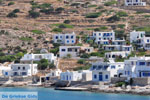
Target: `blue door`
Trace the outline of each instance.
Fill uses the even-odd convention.
[[[8,72],[5,72],[6,77],[8,74]]]
[[[99,74],[99,81],[103,81],[103,75],[101,74]]]

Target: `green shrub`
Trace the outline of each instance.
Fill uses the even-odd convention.
[[[50,49],[50,52],[55,54],[53,55],[55,55],[59,52],[59,48],[53,48],[55,49]]]
[[[60,28],[55,28],[51,31],[54,32],[62,32],[62,29]]]
[[[34,18],[36,18],[40,16],[40,13],[32,10],[30,10],[29,13],[29,17]]]
[[[124,29],[123,28],[126,26],[123,24],[118,24],[118,28]]]
[[[121,11],[117,12],[116,16],[117,15],[120,17],[127,17],[128,15],[126,12]]]
[[[70,20],[65,20],[64,22],[65,24],[69,24],[70,22]]]
[[[54,8],[50,8],[48,9],[41,9],[40,12],[47,14],[51,14],[54,10]]]
[[[80,56],[82,58],[89,58],[91,56],[89,54],[85,53]]]
[[[18,17],[16,13],[12,12],[10,12],[7,16],[7,17],[12,18]]]
[[[79,64],[85,64],[86,60],[85,62],[85,59],[80,59],[76,62]]]
[[[120,17],[117,15],[113,15],[115,16],[111,16],[111,17],[106,20],[110,22],[120,21]]]
[[[15,9],[14,8],[13,13],[17,13],[21,11],[19,9]]]
[[[79,6],[81,4],[79,3],[72,3],[71,6]]]
[[[63,9],[65,8],[60,7],[55,10],[55,11],[59,13],[60,13],[65,10]]]
[[[16,4],[12,1],[8,3],[8,6]]]
[[[92,13],[86,14],[86,18],[97,18],[102,14],[99,12],[95,13]]]
[[[118,1],[112,0],[114,1],[109,1],[104,4],[106,6],[110,6],[118,3],[116,2]]]
[[[45,32],[41,30],[32,30],[33,33],[38,34],[45,34]]]
[[[25,41],[33,41],[33,38],[31,37],[21,37],[20,40]]]
[[[115,86],[118,87],[122,87],[124,84],[126,87],[127,83],[125,82],[118,82],[118,84],[117,82]]]
[[[92,7],[97,7],[97,5],[91,5],[87,6],[91,8]]]

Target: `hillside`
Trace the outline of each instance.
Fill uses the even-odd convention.
[[[5,53],[14,53],[18,47],[25,50],[29,52],[38,50],[44,48],[50,49],[52,47],[51,43],[52,35],[60,32],[64,33],[74,32],[79,35],[82,36],[89,34],[89,35],[94,31],[107,31],[112,30],[116,31],[118,37],[122,36],[126,37],[129,32],[134,29],[139,30],[143,30],[149,33],[150,31],[149,27],[150,23],[150,6],[148,5],[145,7],[125,7],[122,1],[118,0],[118,2],[112,2],[110,1],[103,3],[102,0],[64,0],[66,1],[60,0],[25,0],[19,1],[21,0],[1,0],[0,9],[0,35],[0,48],[4,48]],[[108,2],[111,2],[110,5]]]

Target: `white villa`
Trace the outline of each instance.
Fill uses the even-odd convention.
[[[130,32],[130,43],[135,43],[140,47],[145,49],[146,50],[150,50],[150,37],[146,37],[145,34],[145,32],[143,31],[132,31],[134,32]]]
[[[132,45],[103,45],[104,50],[109,51],[117,50],[118,51],[126,51],[130,52],[134,50],[133,49]]]
[[[145,35],[145,32],[143,31],[137,31],[133,30],[135,31],[130,32],[130,43],[137,42],[137,41],[141,41]]]
[[[93,36],[95,38],[95,42],[99,44],[106,44],[104,43],[108,44],[105,42],[109,42],[109,40],[113,40],[111,41],[115,40],[115,32],[113,31],[109,32],[93,32],[92,38]]]
[[[105,53],[105,58],[110,59],[115,59],[117,56],[121,56],[123,58],[129,57],[127,56],[132,52],[124,51],[117,51],[115,52],[109,52]]]
[[[80,46],[60,46],[59,49],[59,57],[68,57],[66,56],[71,55],[71,57],[77,57],[79,54],[80,50]]]
[[[67,33],[69,34],[54,34],[53,39],[54,43],[59,43],[67,45],[72,45],[76,43],[76,34],[74,32],[71,34]]]
[[[84,53],[89,53],[93,52],[93,47],[88,47],[74,46],[60,46],[59,49],[59,57],[63,58],[61,57],[67,57],[69,55],[72,57],[78,57],[79,56],[81,51],[86,52]]]
[[[51,62],[55,62],[57,57],[53,55],[55,54],[52,53],[48,53],[44,54],[26,54],[22,57],[20,61],[23,63],[28,63],[26,62],[31,63],[31,61],[40,61],[42,59],[46,59]]]
[[[131,45],[126,45],[126,40],[122,39],[123,40],[116,40],[115,37],[115,32],[113,31],[109,32],[93,32],[92,38],[93,37],[94,38],[96,43],[99,44],[101,44],[102,45],[104,50],[109,51],[115,50],[120,51],[132,51],[133,49]]]
[[[37,66],[37,64],[12,64],[11,67],[12,68],[8,70],[4,70],[3,73],[4,76],[29,76],[36,75],[38,71]]]
[[[144,2],[141,0],[125,0],[125,6],[146,6],[146,2]]]
[[[135,77],[150,77],[150,57],[131,57],[129,58],[131,59],[127,60],[124,61],[125,65],[124,69],[123,69],[119,71],[118,72],[119,75],[120,73],[121,77],[130,77],[128,78]]]
[[[49,74],[45,75],[47,76],[52,77],[60,77],[60,75],[62,71],[59,69],[54,69],[56,70],[51,70]]]
[[[110,81],[111,77],[117,77],[118,73],[117,73],[119,69],[123,69],[124,67],[124,63],[122,62],[116,62],[110,61],[112,62],[97,62],[93,63],[91,68],[92,72],[92,77],[93,75],[92,80],[95,81],[103,81],[105,82],[108,81],[106,82]]]
[[[77,71],[65,71],[67,72],[62,72],[60,75],[60,79],[63,81],[81,81],[82,79],[82,73],[81,73]]]

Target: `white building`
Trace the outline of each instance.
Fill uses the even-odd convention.
[[[150,50],[150,37],[145,36],[145,32],[141,31],[132,31],[134,32],[130,32],[130,43],[136,43],[138,46],[138,48],[144,48],[146,50]]]
[[[10,71],[11,69],[10,65],[6,66],[0,66],[0,76],[10,76],[11,75]]]
[[[10,70],[6,70],[3,72],[5,76],[9,76],[7,75],[13,76],[29,76],[36,75],[38,71],[37,66],[37,64],[13,64],[12,63],[11,68]],[[7,74],[6,73],[7,71]]]
[[[31,61],[40,61],[42,59],[46,59],[50,62],[55,62],[57,57],[53,55],[55,54],[52,53],[49,53],[45,54],[26,54],[22,57],[20,61],[23,63],[27,63],[25,62],[31,63]]]
[[[49,74],[45,75],[47,76],[52,77],[60,77],[60,75],[62,71],[59,69],[54,69],[56,70],[51,70]]]
[[[124,67],[124,63],[122,62],[116,62],[110,61],[112,62],[97,62],[93,63],[91,68],[92,72],[92,77],[93,75],[92,80],[95,81],[105,81],[103,82],[107,81],[110,81],[111,77],[117,77],[118,73],[117,73],[119,69],[125,68]]]
[[[124,51],[117,51],[115,52],[109,52],[105,53],[105,58],[110,59],[115,59],[118,55],[118,57],[121,56],[123,58],[129,57],[127,56],[132,52]]]
[[[66,56],[71,55],[71,57],[77,57],[79,55],[80,49],[82,47],[78,46],[60,46],[59,49],[59,56],[62,57],[68,57]]]
[[[110,32],[93,32],[92,38],[93,36],[95,38],[95,42],[99,44],[105,44],[106,41],[108,44],[109,40],[115,40],[115,32],[113,31]]]
[[[129,58],[131,59],[127,60],[124,61],[125,65],[124,69],[123,69],[118,72],[121,72],[117,74],[119,74],[123,77],[130,77],[128,78],[137,77],[150,77],[150,57],[131,57]]]
[[[133,49],[132,45],[103,45],[103,49],[107,51],[111,51],[115,50],[120,51],[129,51],[129,52],[133,51]]]
[[[130,32],[130,43],[137,42],[137,41],[141,41],[145,35],[145,32],[143,31],[137,31],[133,30],[135,31]]]
[[[88,47],[74,46],[60,46],[59,49],[59,56],[62,57],[67,57],[69,55],[72,57],[78,57],[80,54],[80,52],[90,53],[93,52],[93,47]]]
[[[125,6],[146,6],[146,2],[144,2],[141,0],[125,0]]]
[[[141,44],[145,50],[150,50],[150,37],[146,37],[144,36]]]
[[[71,45],[76,43],[76,36],[74,32],[71,34],[54,34],[53,39],[54,43],[59,43],[67,45]]]
[[[81,73],[77,71],[65,71],[67,72],[62,72],[60,75],[61,80],[64,81],[81,81],[82,79],[82,73]]]

